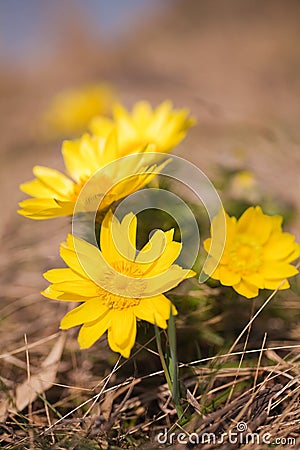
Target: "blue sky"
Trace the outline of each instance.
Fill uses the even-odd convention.
[[[167,0],[162,4],[161,0],[25,0],[0,1],[0,55],[6,60],[22,60],[23,53],[33,53],[51,50],[52,41],[51,34],[55,35],[53,27],[58,23],[65,23],[68,19],[69,14],[77,10],[81,12],[84,23],[88,23],[90,32],[96,37],[101,36],[110,39],[114,39],[121,34],[126,32],[139,17],[144,16],[156,9],[164,7],[171,2]]]

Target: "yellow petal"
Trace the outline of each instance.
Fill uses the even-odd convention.
[[[110,346],[112,350],[120,353],[127,359],[130,355],[131,350],[135,342],[136,334],[136,319],[131,308],[126,310],[114,310],[112,314],[112,319],[111,326],[108,333],[108,341]]]
[[[120,228],[120,234],[116,236],[122,239],[118,239],[117,244],[117,248],[121,250],[121,252],[124,256],[130,260],[134,260],[136,253],[136,243],[137,221],[137,217],[132,213],[128,213],[122,220]]]
[[[236,217],[229,217],[227,213],[221,208],[217,215],[213,218],[211,228],[211,239],[205,241],[205,248],[207,252],[217,260],[224,257],[226,250],[231,244],[235,240],[236,232]]]
[[[57,205],[61,208],[61,215],[66,216],[70,216],[74,214],[75,201],[71,200],[72,201],[65,201],[57,199],[56,201]],[[77,212],[79,212],[78,210]]]
[[[174,241],[172,241],[174,233],[174,228],[165,232],[161,230],[156,230],[151,238],[138,254],[136,258],[137,263],[141,264],[141,269],[146,277],[150,277],[166,271],[178,257],[181,251],[182,244]]]
[[[59,283],[65,281],[69,281],[71,282],[81,280],[83,279],[79,275],[69,268],[59,268],[57,269],[52,269],[44,273],[43,275],[46,280],[52,283]]]
[[[250,273],[249,275],[245,275],[243,276],[243,280],[249,283],[254,285],[260,289],[266,288],[265,287],[265,281],[263,276],[259,273],[255,272],[256,273]]]
[[[100,242],[101,249],[106,260],[111,263],[118,261],[134,261],[136,250],[136,235],[137,221],[136,216],[132,213],[127,214],[120,223],[110,210],[106,215],[101,225]]]
[[[243,280],[241,280],[240,283],[237,284],[232,287],[241,295],[247,298],[253,298],[257,296],[259,291],[257,287]]]
[[[74,188],[74,184],[72,180],[71,180],[66,176],[62,173],[54,169],[42,166],[34,166],[33,171],[34,175],[47,187],[55,192],[59,195],[67,196],[71,194]]]
[[[129,175],[124,171],[124,177],[120,180],[115,180],[116,182],[108,192],[106,195],[110,195],[114,197],[114,201],[122,198],[140,189],[150,182],[158,172],[158,170],[155,175],[149,171],[147,171],[144,173]]]
[[[297,259],[300,255],[300,245],[298,244],[296,244],[294,250],[289,256],[284,259],[285,262],[292,262]]]
[[[218,265],[218,261],[216,261],[213,257],[209,257],[205,262],[203,269],[204,273],[208,275],[210,277],[214,279],[219,280],[220,278],[220,265]]]
[[[226,286],[231,286],[235,285],[239,283],[241,279],[241,275],[238,273],[232,271],[226,266],[220,266],[219,271],[220,283]]]
[[[22,209],[17,211],[19,214],[32,219],[39,220],[45,220],[50,218],[54,218],[61,217],[67,215],[71,215],[73,211],[72,209],[70,212],[69,203],[65,209],[64,204],[61,206],[55,199],[49,198],[31,198],[19,203],[19,205]]]
[[[78,271],[78,265],[80,265],[85,276],[91,279],[95,283],[102,287],[103,276],[105,278],[105,274],[110,268],[109,264],[105,260],[99,248],[77,237],[73,237],[73,242],[74,248],[76,255],[73,254],[72,266],[67,262],[68,265],[74,270]],[[76,256],[77,262],[74,261]]]
[[[276,232],[282,232],[282,227],[283,217],[278,215],[276,216],[270,216],[272,220],[272,229],[273,233]]]
[[[65,243],[64,241],[60,246],[60,256],[69,267],[83,278],[88,278],[88,275],[84,269],[75,251],[72,247],[70,249],[69,242]],[[73,238],[72,235],[71,238]]]
[[[132,116],[134,121],[138,126],[141,130],[146,129],[148,125],[151,118],[152,113],[152,109],[149,103],[145,101],[141,101],[137,103],[136,103],[134,107],[132,112]]]
[[[151,297],[158,294],[165,292],[172,289],[185,279],[192,277],[196,274],[194,271],[187,269],[183,269],[177,265],[172,265],[167,271],[161,274],[155,276],[151,278],[145,278],[147,284],[144,290],[145,296]]]
[[[111,132],[115,126],[115,125],[112,120],[107,118],[103,116],[95,116],[90,123],[89,128],[93,134],[103,138],[107,138],[107,137]]]
[[[207,253],[209,253],[211,245],[211,238],[207,238],[203,243],[204,249],[205,249]]]
[[[243,214],[238,221],[237,226],[237,234],[245,234],[254,238],[258,243],[263,244],[268,240],[273,229],[273,217],[264,215],[260,207],[249,207]]]
[[[117,251],[116,247],[112,238],[112,225],[113,213],[110,209],[105,216],[103,221],[101,225],[100,240],[100,244],[101,250],[105,259],[111,264],[116,261],[120,258],[119,252]]]
[[[30,214],[37,213],[41,213],[48,210],[55,209],[60,209],[60,207],[57,203],[53,198],[31,198],[23,201],[19,203],[19,206],[24,209],[24,211],[28,212]]]
[[[264,258],[267,260],[281,260],[286,258],[295,250],[296,246],[295,240],[294,236],[288,233],[276,232],[271,235],[269,239],[264,246],[263,250],[264,254]]]
[[[140,320],[144,320],[150,323],[155,324],[161,328],[166,328],[167,326],[166,320],[168,320],[170,316],[171,307],[173,315],[177,315],[177,311],[174,305],[173,306],[169,299],[162,294],[160,294],[155,296],[147,298],[142,299],[139,305],[134,307],[134,313]]]
[[[137,221],[136,216],[132,213],[130,213],[125,216],[120,224],[115,217],[113,217],[112,224],[112,237],[114,240],[114,244],[118,252],[122,257],[122,259],[133,261],[135,257],[136,253],[136,235]]]
[[[89,348],[101,337],[110,326],[111,322],[111,311],[109,310],[101,316],[96,320],[88,323],[84,323],[81,328],[78,335],[78,342],[81,349]]]
[[[48,298],[55,300],[71,302],[82,302],[88,300],[88,298],[84,298],[83,296],[71,293],[67,293],[58,291],[54,289],[53,285],[49,285],[45,290],[41,292],[42,295]]]
[[[99,160],[103,154],[103,150],[105,142],[101,139],[100,139],[95,136],[91,136],[87,133],[82,136],[80,142],[80,146],[79,150],[83,161],[84,161],[84,166],[86,169],[89,176],[95,173],[99,168]]]
[[[20,190],[33,197],[40,198],[51,198],[55,196],[58,198],[62,199],[67,198],[64,194],[62,195],[59,194],[51,188],[45,185],[41,180],[35,179],[28,182],[24,183],[20,185]]]
[[[100,316],[105,315],[107,311],[107,307],[103,304],[101,300],[97,299],[91,299],[79,306],[70,311],[65,315],[61,321],[60,328],[63,329],[67,329],[87,322],[91,322],[99,319]]]
[[[137,136],[137,132],[133,122],[130,116],[126,110],[122,105],[118,104],[116,104],[113,109],[113,115],[118,127],[119,137],[124,137],[127,141],[131,139],[135,139]]]
[[[70,141],[71,140],[65,140],[62,145],[62,153],[65,165],[67,172],[77,183],[79,183],[84,179],[91,173],[86,167],[87,162],[81,154],[80,149],[81,141],[78,139]]]
[[[77,295],[81,295],[83,297],[95,297],[99,296],[99,288],[93,281],[85,279],[80,280],[66,281],[61,282],[57,282],[53,284],[53,288],[58,291],[68,293],[72,293]]]
[[[145,246],[141,249],[136,258],[136,263],[153,263],[163,252],[166,247],[166,238],[165,233],[161,230],[156,230],[151,237]]]
[[[169,230],[164,232],[167,243],[169,243],[173,241],[175,229],[173,228]]]
[[[288,281],[280,279],[281,280],[267,280],[266,278],[265,282],[265,286],[263,286],[267,289],[274,290],[278,290],[276,289],[282,290],[290,288],[290,285]]]
[[[178,257],[181,251],[182,247],[182,243],[177,242],[173,241],[174,242],[167,243],[166,247],[163,252],[161,256],[152,264],[145,274],[148,278],[164,272],[171,266]]]
[[[115,175],[114,179],[115,183],[112,188],[107,192],[111,195],[115,196],[115,199],[119,199],[124,197],[140,189],[146,185],[153,180],[155,176],[159,174],[163,169],[171,160],[170,158],[159,165],[155,164],[151,166],[147,165],[143,166],[142,165],[143,160],[139,154],[136,154],[134,158],[133,157],[122,159],[122,171],[120,171]],[[117,167],[121,167],[118,164]]]
[[[271,279],[284,279],[295,275],[299,273],[296,267],[290,264],[283,262],[273,261],[269,261],[264,263],[263,267],[260,269],[260,273],[262,274],[264,278]]]
[[[102,158],[100,159],[98,156],[98,163],[104,166],[110,163],[119,158],[120,158],[121,154],[120,149],[119,151],[118,137],[117,133],[116,128],[113,128],[107,136],[105,142],[105,147],[103,151],[103,155],[98,155]]]

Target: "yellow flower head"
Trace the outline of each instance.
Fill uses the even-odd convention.
[[[253,173],[245,170],[242,170],[233,175],[231,179],[230,188],[230,195],[235,199],[245,199],[252,203],[257,201],[260,196],[257,181]]]
[[[78,337],[80,348],[89,348],[108,330],[108,342],[112,350],[120,353],[128,358],[136,337],[136,320],[144,320],[166,329],[171,309],[173,314],[177,314],[175,308],[163,293],[179,284],[183,279],[193,276],[194,272],[182,268],[174,263],[181,250],[181,243],[173,241],[173,229],[166,232],[157,229],[149,241],[139,253],[136,249],[136,236],[137,220],[135,215],[131,213],[127,214],[120,223],[110,210],[105,217],[101,227],[100,240],[101,251],[95,246],[81,239],[69,235],[67,241],[61,244],[61,256],[69,268],[50,270],[43,275],[51,284],[42,294],[51,299],[83,303],[66,314],[60,323],[63,330],[82,324]]]
[[[113,109],[113,121],[103,117],[96,117],[91,121],[90,128],[93,133],[100,136],[105,136],[115,127],[117,131],[119,147],[122,155],[126,155],[141,149],[147,148],[147,151],[156,152],[169,152],[183,140],[187,131],[195,122],[194,118],[189,117],[189,111],[185,109],[178,110],[174,109],[170,101],[165,101],[159,105],[156,109],[153,109],[148,102],[142,101],[135,104],[131,112],[127,111],[124,107],[118,104]]]
[[[20,185],[20,190],[33,197],[24,201],[19,204],[21,208],[18,213],[29,218],[39,220],[72,215],[74,211],[75,204],[86,182],[94,176],[93,181],[86,190],[80,206],[84,207],[82,211],[78,207],[75,212],[90,211],[95,211],[102,198],[101,209],[105,209],[114,202],[132,193],[145,186],[163,168],[164,164],[143,166],[143,154],[121,159],[119,164],[109,165],[114,161],[118,161],[119,153],[115,132],[111,132],[106,139],[86,134],[79,140],[64,141],[62,151],[67,175],[49,167],[35,166],[32,173],[37,177],[33,180]],[[94,175],[102,168],[98,175]],[[89,202],[92,197],[95,201]]]
[[[226,286],[231,286],[240,294],[248,298],[256,297],[260,289],[286,289],[290,286],[286,279],[299,273],[297,268],[290,263],[300,256],[300,246],[296,243],[293,235],[282,231],[282,216],[266,216],[258,206],[248,208],[238,220],[234,217],[229,217],[226,213],[226,240],[223,254],[216,269],[211,273],[210,267],[215,261],[212,255],[205,268],[206,273]],[[212,221],[212,235],[218,239],[218,215]],[[204,242],[205,250],[210,253],[211,237]]]
[[[100,114],[105,116],[111,114],[112,104],[115,99],[115,95],[111,87],[105,84],[90,85],[75,89],[64,91],[56,96],[53,100],[44,118],[44,126],[49,134],[57,136],[70,136],[77,135],[87,130],[88,124],[93,117]]]

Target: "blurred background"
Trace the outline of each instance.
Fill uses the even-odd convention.
[[[0,228],[3,256],[1,260],[2,292],[7,301],[19,294],[35,301],[37,293],[46,285],[40,273],[58,263],[58,242],[64,239],[69,226],[64,219],[44,222],[35,222],[16,215],[17,203],[26,197],[18,189],[19,184],[32,178],[32,167],[37,164],[62,169],[61,140],[50,142],[40,138],[38,134],[39,123],[53,96],[64,89],[105,81],[115,86],[123,102],[129,107],[137,100],[144,99],[155,105],[167,98],[172,100],[176,107],[188,107],[199,123],[175,152],[197,164],[213,181],[217,167],[221,165],[231,170],[242,168],[253,172],[264,195],[289,203],[298,212],[300,208],[299,152],[300,134],[300,3],[296,0],[226,0],[126,0],[76,0],[26,0],[0,1],[0,147],[1,217]],[[289,228],[300,238],[298,213]],[[20,327],[20,336],[25,331]]]
[[[25,1],[11,0],[0,4],[0,106],[2,210],[1,233],[9,232],[15,223],[24,226],[24,220],[15,216],[16,202],[24,198],[18,190],[19,182],[30,179],[32,165],[37,164],[60,166],[60,143],[50,146],[36,140],[37,123],[54,95],[63,89],[106,80],[115,85],[124,103],[129,106],[139,99],[146,99],[155,104],[169,97],[177,107],[187,106],[198,121],[198,126],[192,130],[178,152],[196,163],[210,175],[216,162],[231,166],[242,165],[253,171],[264,189],[299,206],[300,62],[300,3],[296,0],[264,0],[229,0],[225,2],[214,0],[126,0],[84,0]]]

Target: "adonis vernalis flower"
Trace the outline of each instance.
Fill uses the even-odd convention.
[[[212,254],[205,267],[205,272],[225,286],[231,286],[240,294],[248,298],[256,297],[260,289],[286,289],[290,287],[287,278],[294,276],[298,273],[297,267],[289,264],[300,256],[300,246],[296,243],[293,235],[282,231],[282,216],[271,216],[264,214],[259,206],[248,208],[238,220],[234,217],[229,217],[226,213],[226,240],[223,254],[215,270],[215,261]],[[218,240],[218,229],[219,217],[215,216],[212,223],[212,236]],[[211,237],[204,242],[205,250],[210,253]]]
[[[99,169],[104,168],[91,187],[90,197],[96,199],[99,204],[101,196],[105,198],[101,203],[101,209],[105,209],[114,202],[132,193],[145,186],[164,167],[164,163],[159,166],[155,164],[143,166],[143,154],[123,159],[119,163],[109,166],[112,161],[117,161],[119,157],[119,151],[114,130],[106,139],[86,134],[80,139],[69,141],[64,141],[62,151],[67,175],[51,168],[40,166],[34,166],[33,173],[37,177],[33,180],[20,185],[20,189],[34,198],[22,201],[19,205],[22,209],[17,212],[22,215],[32,219],[41,220],[63,216],[68,216],[73,214],[76,201],[85,184]],[[95,211],[95,202],[86,202],[84,211]]]
[[[242,170],[237,172],[232,176],[230,186],[230,196],[234,199],[238,199],[245,200],[250,203],[255,203],[261,196],[259,192],[257,180],[252,172],[244,170]]]
[[[105,116],[111,114],[112,104],[115,99],[115,94],[110,86],[102,83],[97,85],[92,85],[84,86],[80,88],[63,91],[54,98],[44,118],[44,125],[48,133],[53,135],[66,137],[76,135],[86,131],[90,120],[95,116],[100,114]]]
[[[136,339],[136,320],[144,320],[166,329],[170,313],[177,314],[176,309],[163,293],[174,287],[186,278],[193,276],[194,272],[173,264],[180,252],[183,244],[173,241],[173,229],[166,232],[156,230],[149,241],[139,253],[136,249],[136,236],[137,220],[135,215],[131,213],[127,214],[120,223],[110,210],[105,217],[101,226],[100,241],[101,251],[95,246],[69,234],[67,242],[61,244],[61,256],[69,268],[53,269],[44,274],[45,278],[52,283],[42,294],[51,299],[83,303],[66,314],[60,323],[63,330],[82,324],[78,337],[80,348],[87,348],[94,344],[108,330],[108,342],[112,350],[121,353],[124,357],[128,357]]]
[[[104,117],[96,117],[91,121],[90,128],[93,133],[101,136],[105,136],[115,127],[117,131],[119,148],[122,155],[126,155],[136,151],[138,149],[143,149],[147,147],[147,151],[156,152],[169,152],[185,138],[187,130],[196,122],[190,115],[187,109],[174,110],[171,101],[164,101],[154,110],[148,102],[142,101],[135,104],[131,112],[127,111],[124,107],[118,104],[113,107],[113,121]]]

